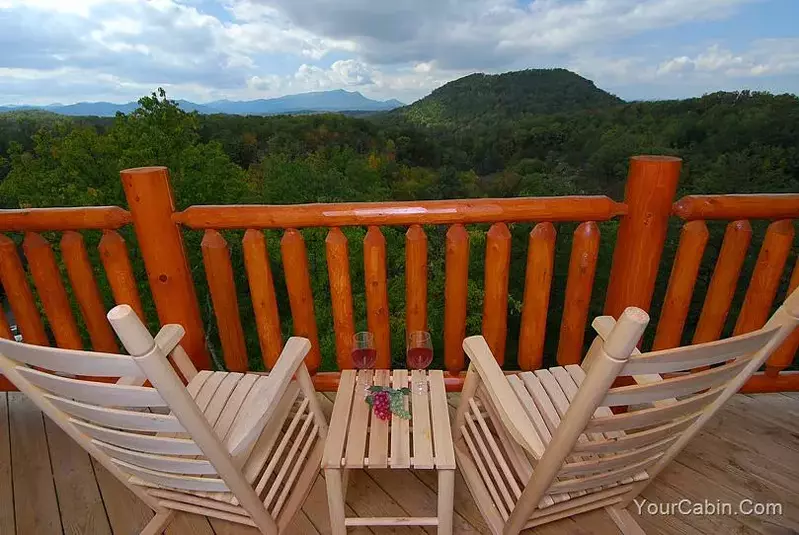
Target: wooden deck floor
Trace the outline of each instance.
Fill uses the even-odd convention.
[[[682,500],[738,503],[746,498],[758,503],[782,503],[783,515],[761,516],[656,516],[637,513],[634,505],[629,509],[648,533],[680,534],[799,533],[799,394],[764,394],[752,396],[736,395],[719,416],[643,494],[651,502],[677,502]],[[21,393],[0,394],[0,535],[100,534],[136,534],[147,522],[152,513],[35,408]],[[369,516],[392,515],[435,516],[435,474],[407,471],[354,473],[347,498],[349,515]],[[323,479],[319,476],[291,532],[313,535],[330,533]],[[604,512],[594,512],[538,528],[535,533],[613,534],[619,532]],[[172,535],[185,534],[208,535],[255,534],[253,529],[183,514],[167,530]],[[456,480],[455,533],[486,532],[484,524],[460,477]],[[421,528],[360,529],[349,533],[424,533]],[[332,405],[331,396],[321,396],[328,411]]]

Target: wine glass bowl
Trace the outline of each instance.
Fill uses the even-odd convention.
[[[376,363],[377,353],[373,333],[366,331],[356,333],[353,337],[353,340],[351,352],[351,356],[354,367],[359,370],[372,369]],[[366,380],[362,384],[364,396],[368,395],[370,386]]]
[[[413,331],[408,334],[406,355],[408,366],[413,369],[424,370],[432,363],[433,357],[433,350],[430,332],[425,331]],[[416,392],[421,394],[425,392],[426,386],[425,381],[414,385]]]

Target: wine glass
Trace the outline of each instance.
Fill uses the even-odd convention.
[[[377,356],[373,333],[366,331],[356,333],[353,337],[353,341],[351,353],[353,364],[358,370],[372,369],[375,365]],[[361,379],[361,375],[359,372],[359,383],[363,391],[364,396],[368,396],[370,386],[369,382]]]
[[[430,332],[424,331],[413,331],[408,334],[407,343],[407,362],[409,367],[413,369],[424,370],[430,365],[433,359],[433,350]],[[426,390],[426,376],[423,380],[414,385],[415,392],[422,395]]]

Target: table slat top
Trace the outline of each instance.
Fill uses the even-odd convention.
[[[449,414],[442,370],[419,371],[395,370],[343,370],[334,405],[322,464],[322,468],[403,468],[426,469],[454,469],[456,465],[450,427]],[[409,387],[412,393],[405,398],[406,407],[411,415],[411,420],[406,420],[394,414],[390,421],[383,421],[376,417],[365,400],[365,386],[373,384],[395,388]],[[427,385],[425,393],[417,393],[413,387],[414,382],[424,381]]]

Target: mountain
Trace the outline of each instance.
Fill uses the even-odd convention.
[[[622,104],[623,100],[596,87],[593,82],[565,69],[531,69],[495,75],[477,73],[450,82],[435,90],[428,96],[410,105],[394,110],[390,115],[401,116],[413,123],[426,126],[443,126],[466,125],[477,122],[515,117],[596,109]]]
[[[366,111],[386,111],[405,105],[397,100],[379,101],[364,97],[361,93],[342,90],[313,92],[291,95],[270,99],[262,99],[247,101],[237,101],[221,100],[205,104],[199,104],[184,100],[177,101],[183,110],[207,114],[271,115],[278,114],[319,112]],[[44,106],[0,106],[0,113],[4,112],[39,109],[69,116],[114,116],[117,112],[130,113],[138,107],[138,103],[132,102],[121,104],[106,102],[82,102],[68,105],[56,104]]]
[[[234,101],[224,100],[212,102],[207,105],[222,113],[248,115],[262,115],[309,111],[384,111],[405,105],[394,99],[387,101],[377,101],[364,97],[361,93],[342,90],[332,90],[334,91],[313,92],[291,95],[270,99],[264,99],[249,101]]]

